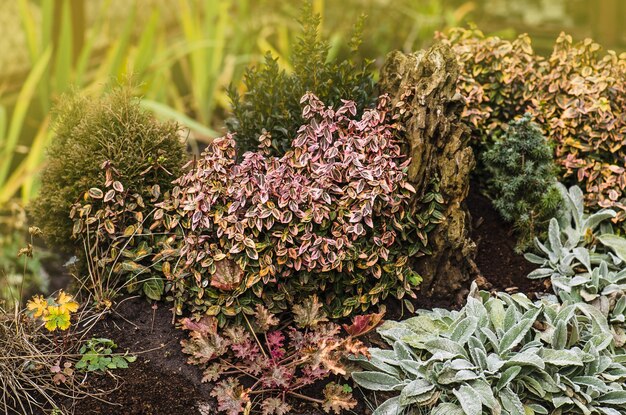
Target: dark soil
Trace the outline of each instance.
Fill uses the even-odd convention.
[[[155,310],[144,298],[129,298],[120,303],[115,312],[96,326],[93,336],[111,338],[118,344],[118,352],[128,351],[137,356],[137,361],[130,364],[129,368],[115,372],[119,376],[115,378],[104,375],[92,375],[89,381],[93,390],[103,391],[114,390],[106,396],[107,403],[96,399],[86,399],[76,402],[73,409],[75,414],[126,415],[161,415],[211,414],[215,412],[201,412],[205,408],[213,407],[209,396],[210,386],[201,383],[201,371],[193,366],[187,365],[179,343],[184,333],[172,326],[172,312],[162,303]]]
[[[165,304],[160,304],[155,311],[145,299],[131,298],[123,301],[112,314],[98,325],[94,335],[113,339],[119,346],[118,350],[128,350],[139,357],[127,370],[119,371],[117,379],[105,375],[93,376],[88,380],[94,391],[115,389],[106,398],[110,403],[95,399],[87,399],[73,403],[74,414],[125,415],[201,415],[215,414],[215,402],[210,396],[211,385],[201,383],[201,372],[197,367],[188,365],[179,343],[184,333],[172,326],[172,314]],[[484,289],[526,292],[531,298],[535,292],[546,291],[542,284],[525,278],[534,267],[514,251],[515,239],[509,232],[510,226],[502,221],[488,199],[479,193],[473,185],[467,203],[472,219],[473,237],[478,247],[476,263],[480,271],[479,284]],[[421,298],[415,302],[416,309],[438,307],[457,308],[462,305],[463,298],[431,299]],[[295,415],[322,415],[321,409],[303,403],[292,402]],[[408,313],[395,301],[387,301],[387,318],[397,319]],[[372,414],[362,402],[352,413],[357,414]],[[323,385],[305,392],[314,396],[321,396]],[[364,400],[359,391],[355,390],[355,395],[360,402]],[[372,344],[380,343],[374,338],[368,336]]]
[[[490,200],[478,191],[478,185],[472,183],[470,192],[467,199],[468,208],[472,218],[472,237],[478,248],[475,262],[483,278],[479,278],[479,286],[483,289],[510,292],[508,293],[522,292],[532,298],[538,293],[545,292],[547,288],[538,280],[531,280],[526,277],[536,267],[515,251],[515,236],[510,232],[511,226],[502,220],[497,212],[492,206]]]

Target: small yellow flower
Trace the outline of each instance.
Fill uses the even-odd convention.
[[[36,318],[41,317],[45,317],[48,313],[48,302],[41,295],[37,295],[27,302],[27,309],[31,312],[33,317]]]
[[[44,317],[46,329],[52,332],[57,329],[64,330],[68,329],[70,326],[70,314],[68,310],[62,310],[60,306],[50,306],[48,309],[48,315]]]
[[[72,313],[77,311],[79,307],[79,304],[73,300],[73,296],[70,295],[61,290],[58,295],[57,299],[57,303],[61,312],[65,312]]]

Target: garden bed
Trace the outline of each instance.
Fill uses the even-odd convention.
[[[105,375],[90,376],[88,381],[92,390],[113,390],[104,400],[89,398],[73,403],[76,414],[119,414],[122,407],[126,415],[184,415],[213,414],[214,399],[209,396],[211,385],[201,382],[202,372],[195,366],[186,364],[187,356],[181,352],[180,342],[184,337],[184,332],[172,326],[172,314],[167,303],[159,303],[155,310],[144,298],[127,298],[120,303],[110,315],[96,326],[93,333],[94,337],[105,337],[113,339],[122,351],[127,350],[138,356],[138,360],[116,377]],[[467,202],[472,219],[472,236],[478,244],[476,263],[483,277],[483,289],[513,292],[523,292],[533,298],[535,293],[545,291],[543,284],[525,277],[535,267],[514,251],[515,242],[510,233],[510,226],[502,221],[488,199],[477,191],[477,186],[473,183]],[[420,297],[415,308],[433,308],[437,307],[458,309],[466,301],[463,296],[456,299],[443,299]],[[295,413],[303,415],[320,415],[324,413],[318,408],[293,401]],[[403,316],[397,301],[388,301],[387,319],[397,320]],[[360,391],[355,392],[359,405],[352,413],[363,414],[372,413],[365,403]],[[320,384],[312,395],[320,395],[324,385]],[[72,402],[65,402],[70,407]]]

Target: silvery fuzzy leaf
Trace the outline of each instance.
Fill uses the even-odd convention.
[[[455,395],[459,402],[465,414],[466,415],[482,415],[482,402],[478,393],[478,392],[468,385],[462,385],[457,389],[453,390],[453,394]]]
[[[541,369],[545,369],[545,363],[537,353],[540,353],[539,349],[532,349],[534,350],[529,350],[522,353],[515,354],[510,358],[504,362],[503,368],[507,368],[513,366],[530,366],[535,367]]]
[[[522,317],[521,320],[508,330],[500,340],[500,350],[508,350],[513,348],[519,344],[532,327],[532,326],[541,312],[541,308],[527,311]]]
[[[606,407],[596,407],[596,409],[600,411],[602,414],[607,415],[623,415],[622,412],[612,408]]]
[[[483,327],[481,328],[480,329],[481,333],[486,337],[493,350],[498,353],[500,350],[499,341],[495,333],[488,328],[487,327]]]
[[[468,358],[467,354],[465,350],[462,346],[455,342],[449,339],[443,338],[434,338],[424,343],[425,347],[429,351],[434,354],[438,352],[446,352],[454,354],[457,357],[463,357]]]
[[[372,415],[397,415],[402,413],[403,408],[400,404],[400,397],[398,396],[389,399],[382,404],[374,411]]]
[[[529,376],[518,376],[518,381],[522,383],[525,387],[527,389],[537,396],[543,398],[546,396],[546,392],[542,385],[543,384],[533,377]]]
[[[427,333],[431,335],[435,335],[439,333],[447,330],[449,326],[440,320],[438,320],[436,316],[432,314],[421,314],[410,318],[402,322],[402,327],[413,331],[417,333],[423,332]]]
[[[482,404],[488,408],[492,410],[493,413],[498,413],[501,411],[501,407],[499,403],[495,397],[491,386],[488,382],[483,379],[480,379],[469,382],[469,385],[479,394]]]
[[[606,296],[608,296],[615,293],[620,293],[624,292],[624,288],[620,285],[616,284],[607,284],[603,289],[601,293],[601,295]]]
[[[572,287],[575,287],[583,285],[588,283],[591,281],[591,277],[587,274],[579,274],[570,279],[570,283],[568,284]]]
[[[478,325],[483,326],[489,324],[489,318],[487,310],[481,299],[477,299],[472,297],[468,297],[465,307],[464,306],[465,314],[469,317],[476,318],[478,321]]]
[[[349,360],[359,362],[359,365],[365,369],[372,370],[378,370],[382,372],[396,377],[400,377],[401,371],[396,367],[388,364],[379,358],[374,355],[375,349],[369,349],[370,354],[371,354],[370,358],[363,356],[357,356],[359,357],[351,356]]]
[[[400,360],[399,363],[400,367],[406,374],[419,377],[422,376],[420,369],[423,365],[420,360]]]
[[[549,412],[544,406],[537,404],[530,404],[526,407],[533,411],[531,414],[541,415],[545,415],[549,414]]]
[[[543,349],[541,355],[545,363],[556,366],[583,366],[583,359],[584,353],[580,350],[563,350]]]
[[[552,250],[547,247],[540,241],[536,238],[535,239],[535,243],[538,249],[543,252],[546,256],[548,261],[552,263],[552,264],[556,264],[558,261],[558,256],[555,255],[552,251]]]
[[[549,223],[548,238],[550,249],[551,261],[556,263],[556,260],[552,260],[552,255],[559,255],[563,247],[561,241],[560,236],[561,238],[561,233],[558,221],[554,218],[552,218]]]
[[[608,392],[610,390],[604,381],[592,376],[578,376],[571,379],[574,383],[591,388],[599,392],[604,393]]]
[[[476,369],[476,366],[475,366],[469,361],[465,359],[455,359],[453,360],[445,363],[445,366],[449,367],[454,370],[472,370]]]
[[[398,378],[385,373],[370,371],[364,371],[362,372],[356,372],[352,373],[352,378],[357,384],[369,390],[378,391],[386,391],[401,390],[405,383]]]
[[[591,305],[583,303],[577,303],[573,305],[576,307],[591,320],[593,325],[605,333],[609,333],[610,332],[608,324],[603,314],[595,307]]]
[[[509,305],[504,313],[504,317],[502,329],[505,332],[515,325],[520,320],[522,315],[517,309],[514,305]],[[512,299],[509,300],[512,301]]]
[[[562,291],[569,293],[572,293],[571,279],[570,277],[559,275],[561,274],[554,274],[551,279],[551,282],[554,290],[558,293]]]
[[[520,307],[522,310],[526,310],[527,311],[533,308],[537,308],[538,306],[533,303],[524,293],[516,293],[510,296],[510,297],[513,301],[515,305]]]
[[[600,351],[604,350],[611,346],[613,340],[612,333],[600,333],[591,337],[588,342],[594,345],[595,348]]]
[[[397,360],[405,360],[416,359],[416,355],[404,342],[400,341],[396,341],[393,345],[393,349],[395,356]]]
[[[573,253],[578,261],[587,269],[587,271],[591,272],[591,261],[589,251],[587,248],[582,247],[578,247],[573,249]]]
[[[515,379],[522,369],[520,366],[514,366],[510,367],[503,372],[498,382],[495,387],[496,390],[501,390],[507,386],[511,382]]]
[[[400,395],[400,405],[405,406],[426,401],[432,394],[432,393],[428,396],[423,396],[435,391],[435,386],[425,379],[417,379],[412,381],[403,388]]]
[[[615,211],[610,209],[604,209],[594,213],[588,216],[583,223],[582,228],[585,229],[589,229],[593,230],[601,223],[605,221],[613,218],[617,215]]]
[[[618,405],[623,408],[626,404],[626,391],[613,391],[602,395],[596,400],[602,404],[611,405]]]
[[[534,264],[541,265],[545,264],[546,261],[544,257],[539,256],[533,253],[524,253],[524,258],[528,261]]]
[[[487,356],[487,369],[491,372],[495,373],[499,371],[505,363],[505,361],[500,358],[496,353],[492,353]]]
[[[401,340],[405,337],[414,335],[415,333],[411,330],[400,325],[388,328],[383,328],[387,322],[385,322],[381,327],[377,329],[378,334],[384,339],[391,345],[396,341]]]
[[[579,219],[584,215],[584,195],[580,187],[575,185],[569,188],[567,193],[565,199],[570,208],[570,210],[577,227],[580,228],[583,226],[583,222]]]
[[[485,307],[488,311],[490,320],[495,329],[502,329],[504,325],[504,316],[505,312],[504,307],[504,303],[498,298],[490,298],[485,305]]]
[[[586,302],[590,303],[597,299],[598,299],[599,295],[600,294],[588,292],[587,290],[583,289],[581,289],[579,293],[580,295],[584,300]]]
[[[559,408],[565,405],[569,405],[573,404],[573,403],[572,399],[566,396],[562,395],[557,395],[559,396],[553,396],[552,398],[552,402],[555,407],[555,408]]]
[[[465,345],[471,336],[473,335],[477,328],[479,323],[479,319],[472,316],[468,316],[457,322],[457,323],[454,327],[450,337],[452,341],[453,341],[460,345]]]
[[[467,381],[478,379],[481,377],[479,374],[471,370],[459,370],[454,377],[454,381],[458,383],[462,382]]]
[[[606,234],[600,235],[597,238],[602,244],[609,248],[613,250],[616,256],[622,261],[626,261],[626,238],[621,237],[613,234]]]
[[[512,415],[526,415],[524,407],[517,394],[516,394],[507,387],[500,391],[500,400],[503,408],[508,411]]]
[[[448,403],[441,403],[431,410],[430,415],[465,415],[465,413],[461,407],[456,404],[447,402]]]
[[[626,296],[622,296],[616,303],[616,304],[613,311],[614,314],[621,314],[625,312],[626,310]]]
[[[567,324],[565,320],[559,320],[552,335],[552,339],[551,343],[553,348],[558,350],[566,348],[567,343],[567,339],[568,333]]]
[[[483,370],[487,370],[487,357],[486,353],[483,349],[475,347],[472,347],[470,344],[469,351],[472,360],[476,366]]]
[[[446,361],[460,356],[458,354],[446,351],[440,351],[442,350],[435,352],[428,360],[428,362],[441,361]]]
[[[554,272],[555,271],[551,268],[539,268],[534,270],[527,275],[527,278],[532,279],[541,279],[550,277]]]

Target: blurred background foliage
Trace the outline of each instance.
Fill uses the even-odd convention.
[[[299,31],[298,17],[301,1],[258,0],[0,0],[0,163],[0,215],[11,218],[38,191],[38,175],[45,160],[45,149],[51,137],[49,126],[51,109],[62,94],[72,88],[97,96],[116,83],[132,78],[138,96],[144,97],[143,104],[158,117],[174,119],[188,128],[187,142],[192,150],[220,133],[229,107],[226,91],[230,83],[241,89],[245,67],[261,60],[267,51],[278,57],[280,66],[289,72],[291,51]],[[411,51],[431,43],[435,31],[475,22],[484,32],[511,38],[522,32],[530,32],[536,51],[548,54],[559,32],[565,30],[578,39],[591,36],[606,47],[621,51],[626,49],[626,29],[622,23],[626,14],[626,1],[620,0],[342,0],[313,0],[314,10],[322,15],[322,30],[331,40],[330,55],[340,58],[346,52],[338,46],[346,43],[360,14],[367,15],[361,50],[364,58],[374,59],[374,69],[379,68],[389,50]],[[27,238],[26,221],[7,220],[0,241],[0,281],[17,281],[15,268],[1,259]]]

